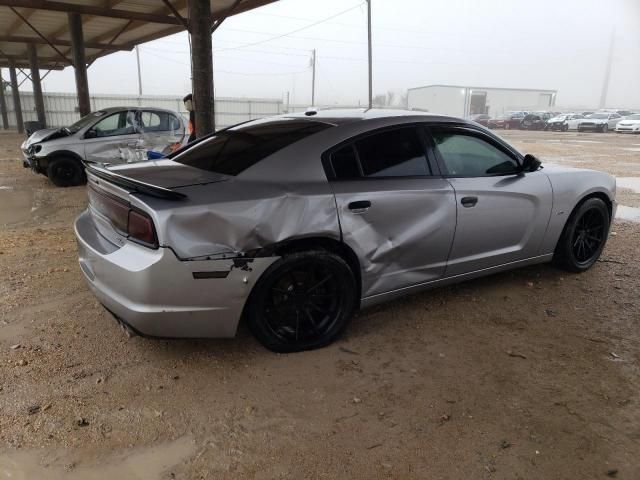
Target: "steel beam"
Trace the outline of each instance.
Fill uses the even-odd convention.
[[[193,101],[195,110],[196,128],[196,136],[201,137],[213,132],[215,127],[212,49],[211,29],[212,25],[209,0],[188,0],[190,23],[190,34],[193,47],[191,52],[192,68]]]
[[[55,39],[51,39],[47,41],[41,38],[26,36],[0,35],[0,42],[43,45],[42,44],[50,45],[52,44],[58,46],[71,46],[71,40]],[[114,51],[127,50],[131,49],[127,47],[113,45],[106,43],[86,41],[85,44],[85,48],[97,49]],[[65,27],[64,31],[67,31],[68,27]]]
[[[46,119],[43,95],[42,91],[40,74],[39,69],[39,63],[37,53],[37,47],[33,44],[28,44],[28,51],[30,64],[31,80],[33,88],[34,98],[38,121],[40,122],[43,128],[46,127]]]
[[[0,5],[4,6],[25,8],[63,12],[123,19],[130,20],[137,20],[148,23],[156,23],[172,25],[181,25],[180,20],[172,16],[154,14],[111,8],[106,8],[98,6],[84,5],[76,3],[70,3],[46,0],[0,0]]]
[[[10,69],[10,76],[13,98],[13,103],[14,111],[16,119],[17,129],[19,133],[24,133],[24,128],[21,105],[20,96],[19,94],[17,77],[15,65],[11,65],[9,71]]]
[[[2,118],[3,127],[6,131],[9,127],[8,116],[6,103],[5,96],[5,88],[4,81],[2,75],[2,71],[0,68],[0,114]]]
[[[76,13],[68,13],[69,32],[71,36],[73,59],[77,92],[79,112],[82,117],[89,114],[91,110],[85,53],[84,46],[82,22],[80,14]]]

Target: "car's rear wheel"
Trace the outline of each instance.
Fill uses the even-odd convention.
[[[607,124],[604,124],[601,128],[601,132],[603,133],[607,133],[609,129]]]
[[[568,124],[564,124],[566,125],[563,125],[562,130],[563,132],[567,132],[569,129],[569,128]]]
[[[608,208],[604,201],[598,198],[590,198],[576,208],[569,219],[558,242],[554,256],[554,261],[558,266],[573,272],[583,272],[592,266],[600,256],[607,240],[610,223],[610,216]]]
[[[79,161],[68,157],[58,157],[50,160],[47,167],[47,176],[56,186],[61,187],[80,185],[86,182],[86,176],[83,167]]]
[[[257,283],[249,299],[247,307],[247,321],[250,329],[255,336],[266,348],[278,352],[292,352],[312,349],[324,346],[335,340],[343,330],[354,313],[357,303],[357,290],[354,275],[347,263],[340,257],[332,253],[324,251],[308,251],[286,255],[270,266]]]

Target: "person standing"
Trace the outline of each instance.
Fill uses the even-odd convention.
[[[196,123],[195,110],[193,106],[193,98],[191,93],[190,93],[184,97],[183,101],[185,108],[189,113],[189,119],[188,128],[189,134],[188,143],[193,142],[196,138]]]

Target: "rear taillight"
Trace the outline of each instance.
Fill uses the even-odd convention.
[[[157,241],[153,221],[147,214],[130,209],[128,217],[128,233],[131,238],[150,246],[157,246]]]
[[[157,248],[158,245],[156,233],[152,219],[148,214],[132,208],[127,202],[89,186],[88,190],[89,202],[92,208],[108,219],[116,230],[133,241],[140,243],[152,248]]]

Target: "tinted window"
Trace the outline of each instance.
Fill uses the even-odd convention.
[[[356,148],[364,176],[371,177],[406,176],[424,176],[429,175],[424,149],[416,129],[412,127],[396,129],[375,134],[354,142]]]
[[[331,156],[331,161],[334,172],[336,178],[341,179],[348,179],[361,177],[361,174],[353,145],[350,144],[334,152]]]
[[[518,163],[508,155],[484,140],[474,136],[460,133],[435,132],[433,136],[438,150],[448,174],[456,176],[468,176],[477,177],[512,173],[518,170]]]
[[[306,120],[280,120],[282,121],[250,122],[221,132],[203,140],[172,158],[176,162],[209,171],[235,176],[277,151],[322,130],[332,126],[329,124]]]

